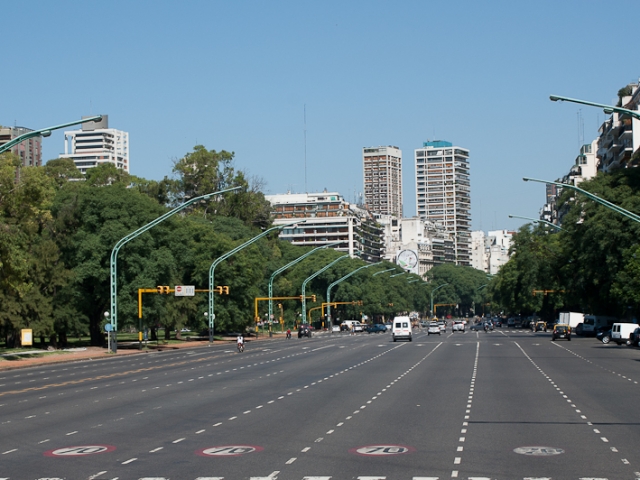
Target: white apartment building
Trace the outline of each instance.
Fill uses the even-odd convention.
[[[378,216],[378,222],[384,227],[384,259],[397,264],[406,263],[407,258],[415,256],[411,252],[417,256],[417,265],[411,271],[424,277],[433,266],[444,263],[453,263],[454,256],[453,239],[443,228],[438,228],[431,222],[425,221],[417,217],[398,219],[389,215],[385,216]],[[399,255],[406,258],[398,258]]]
[[[59,158],[71,158],[77,167],[84,175],[88,169],[104,163],[112,163],[117,168],[129,173],[130,169],[129,154],[129,134],[119,130],[108,128],[108,115],[103,115],[102,121],[84,123],[81,130],[64,131],[65,141],[64,154],[59,155]]]
[[[416,195],[417,213],[420,218],[433,222],[437,226],[441,226],[452,235],[454,243],[455,264],[471,266],[471,215],[470,192],[469,151],[446,141],[430,141],[424,143],[422,148],[415,150],[416,185]]]
[[[291,223],[297,219],[305,219],[305,222],[282,230],[279,237],[296,245],[316,247],[339,241],[341,243],[331,248],[348,253],[352,257],[358,257],[367,262],[377,262],[381,260],[384,246],[382,240],[383,230],[371,213],[364,209],[349,203],[338,193],[325,191],[321,193],[287,194],[268,195],[264,196],[272,204],[273,225],[279,225]]]
[[[500,269],[509,259],[509,250],[514,232],[505,230],[497,230],[495,231],[489,231],[486,236],[483,231],[475,231],[471,232],[472,243],[471,254],[471,266],[492,275],[497,274]]]
[[[363,165],[365,206],[374,214],[391,215],[401,219],[403,210],[402,197],[402,152],[398,147],[388,146],[381,146],[377,147],[363,147]]]

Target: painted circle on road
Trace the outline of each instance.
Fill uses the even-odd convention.
[[[357,447],[349,450],[350,453],[366,456],[385,456],[411,453],[415,452],[415,448],[407,446],[397,445],[369,445],[367,446]]]
[[[263,447],[246,445],[227,445],[223,446],[215,446],[196,451],[196,454],[203,456],[223,457],[238,456],[250,453],[259,452],[263,450]]]
[[[520,454],[530,456],[547,456],[558,455],[566,452],[562,449],[554,447],[542,446],[525,446],[514,449],[514,452]]]
[[[72,446],[55,449],[44,452],[44,456],[59,457],[72,457],[92,455],[114,451],[117,447],[109,445],[85,445],[83,446]]]

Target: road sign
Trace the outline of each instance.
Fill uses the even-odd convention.
[[[110,323],[106,323],[108,324],[105,324],[104,328],[106,332],[111,332],[113,328],[113,325]]]
[[[59,457],[65,457],[84,456],[97,454],[110,452],[115,450],[116,446],[106,445],[85,445],[83,446],[74,446],[55,449],[44,452],[44,456]]]
[[[191,285],[176,285],[174,289],[174,292],[175,296],[194,296],[195,294],[195,286]]]
[[[371,445],[367,446],[364,446],[351,449],[348,451],[351,453],[368,456],[383,456],[396,455],[415,452],[415,448],[407,446],[397,445]]]
[[[262,451],[264,447],[245,445],[228,445],[224,446],[218,446],[205,448],[205,449],[196,451],[196,454],[203,456],[223,457],[236,456]]]

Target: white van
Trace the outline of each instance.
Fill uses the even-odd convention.
[[[614,323],[612,327],[611,341],[612,341],[620,345],[624,343],[627,345],[631,345],[631,335],[635,329],[639,327],[639,324],[630,323]]]
[[[407,316],[396,316],[392,323],[392,337],[394,342],[399,339],[407,339],[408,341],[412,341],[412,326],[410,318]]]
[[[359,321],[355,320],[344,320],[341,325],[341,329],[345,331],[362,332],[363,332],[364,328],[362,324]]]

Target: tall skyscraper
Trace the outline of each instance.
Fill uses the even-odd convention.
[[[471,238],[469,151],[446,141],[424,142],[423,147],[415,150],[416,184],[416,200],[418,216],[442,226],[454,238],[455,264],[470,266]]]
[[[388,146],[364,147],[363,152],[364,187],[365,205],[372,213],[383,215],[392,215],[402,219],[403,208],[402,203],[402,152],[398,147]]]
[[[108,128],[108,115],[103,115],[102,121],[82,123],[82,130],[65,131],[65,145],[64,154],[59,155],[59,158],[69,158],[73,160],[77,168],[84,174],[88,169],[103,163],[112,163],[119,169],[129,173],[129,133],[118,130]]]

